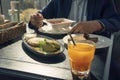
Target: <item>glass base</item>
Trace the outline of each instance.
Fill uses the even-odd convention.
[[[80,71],[72,70],[72,74],[74,79],[72,80],[88,80],[88,78],[90,70],[84,71]]]

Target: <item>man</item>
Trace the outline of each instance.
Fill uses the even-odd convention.
[[[78,22],[71,31],[73,33],[93,33],[102,35],[107,36],[109,37],[111,33],[115,32],[119,30],[120,30],[120,14],[117,13],[116,7],[113,0],[51,0],[51,2],[42,10],[41,14],[36,14],[32,15],[30,20],[30,24],[29,24],[31,28],[35,28],[35,25],[37,29],[37,27],[42,25],[42,23],[43,17],[48,19],[49,18],[63,18],[76,19],[77,23]],[[74,18],[77,17],[79,18]],[[86,19],[85,17],[86,15]],[[76,5],[78,6],[75,6]],[[72,16],[74,17],[71,17]]]

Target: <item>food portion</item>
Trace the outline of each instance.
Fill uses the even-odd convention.
[[[60,49],[60,46],[56,41],[52,40],[46,40],[44,45],[42,47],[44,51],[48,52],[52,52],[56,51]]]
[[[83,34],[82,34],[78,36],[73,36],[73,39],[76,40],[86,40]],[[71,41],[71,38],[68,38],[68,41]]]
[[[54,18],[52,19],[44,19],[43,22],[43,27],[39,28],[38,31],[43,33],[52,34],[67,34],[72,28],[72,24],[76,22],[74,21],[69,19],[63,18]]]
[[[55,18],[53,19],[46,19],[46,22],[51,24],[52,25],[64,25],[69,24],[69,27],[72,23],[76,22],[74,21],[69,19],[63,18]]]
[[[78,36],[73,36],[73,39],[76,40],[90,40],[96,43],[98,42],[98,37],[90,37],[90,35],[88,34],[82,34]],[[71,41],[70,37],[68,40],[69,41]]]
[[[24,37],[27,41],[28,40],[31,38],[37,37],[37,34],[33,33],[32,34],[30,33],[26,33],[25,35],[24,33]]]
[[[44,38],[34,37],[29,39],[28,38],[27,42],[30,46],[35,47],[39,47],[41,41],[42,44],[44,42]]]
[[[90,35],[88,34],[84,34],[84,38],[87,40],[90,40],[96,43],[98,42],[98,37],[90,37]]]
[[[55,24],[59,24],[64,22],[64,20],[62,19],[58,20],[60,19],[56,20],[48,20],[46,21],[54,25]]]
[[[60,47],[61,47],[59,43],[57,41],[45,38],[37,37],[33,37],[27,40],[25,38],[26,43],[31,47],[31,49],[35,50],[37,52],[45,54],[58,54],[56,53],[60,52]]]

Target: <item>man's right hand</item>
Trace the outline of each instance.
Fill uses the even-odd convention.
[[[43,18],[42,14],[38,13],[36,13],[32,15],[31,14],[30,21],[32,24],[33,25],[38,28],[42,26],[43,24]]]

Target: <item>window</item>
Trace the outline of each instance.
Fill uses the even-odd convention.
[[[0,14],[2,14],[2,9],[1,0],[0,1]]]
[[[9,11],[10,13],[11,5],[10,6],[11,2],[15,2],[16,1],[15,5],[14,6],[16,7],[14,8],[18,10],[19,19],[20,21],[24,21],[28,22],[30,15],[37,11],[38,10],[40,10],[44,8],[44,6],[46,6],[49,2],[51,0],[0,0],[0,4],[1,2],[0,7],[0,13],[3,13],[7,19],[11,20],[11,17]]]

